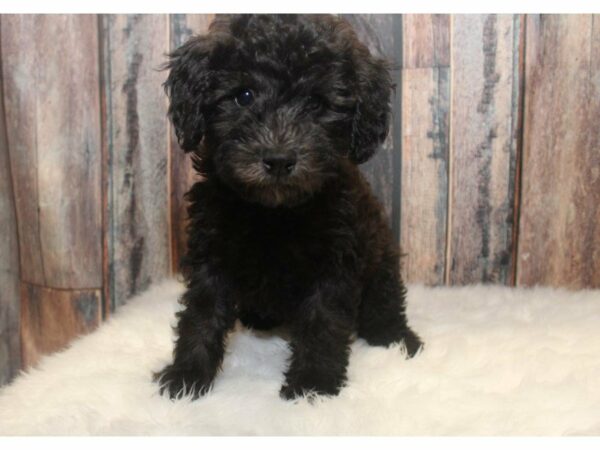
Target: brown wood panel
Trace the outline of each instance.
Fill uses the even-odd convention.
[[[98,77],[98,49],[96,19],[94,15],[20,15],[2,17],[2,47],[7,126],[14,183],[22,259],[22,278],[28,281],[61,288],[97,287],[102,285],[101,256],[101,214],[100,143]]]
[[[449,70],[449,15],[414,15],[403,15],[403,50],[404,61],[402,75],[402,140],[401,247],[406,256],[403,260],[403,275],[408,282],[436,285],[443,284],[445,279],[448,178],[449,111],[450,93]]]
[[[20,368],[20,350],[19,327],[20,298],[19,293],[19,267],[18,236],[11,175],[9,161],[8,145],[6,133],[3,96],[0,89],[0,231],[0,283],[0,386],[10,381],[17,373]],[[2,75],[0,69],[0,87],[2,84]]]
[[[406,14],[402,16],[403,40],[403,67],[406,69],[439,67],[450,67],[450,16],[446,14]]]
[[[45,279],[40,238],[40,220],[38,206],[38,173],[36,128],[37,92],[36,72],[37,44],[33,37],[36,24],[36,15],[1,15],[0,19],[1,23],[1,46],[4,100],[6,109],[6,130],[12,154],[10,160],[15,186],[15,201],[19,205],[17,209],[19,241],[21,264],[21,277],[26,280],[41,284],[45,283]],[[21,36],[30,36],[23,40]]]
[[[42,356],[65,348],[71,340],[80,335],[86,334],[94,330],[99,324],[101,320],[101,290],[69,290],[45,288],[22,282],[21,287],[21,332],[23,367],[33,366]]]
[[[386,140],[373,158],[360,166],[376,195],[382,203],[390,220],[390,224],[394,229],[395,235],[398,236],[399,207],[394,208],[395,199],[399,190],[399,178],[395,172],[399,157],[399,142],[394,142],[394,135],[397,131],[398,124],[393,122]],[[401,63],[395,39],[395,24],[399,23],[393,15],[365,14],[345,14],[341,16],[352,25],[359,38],[369,49],[373,55],[385,58],[398,69]],[[395,70],[392,75],[398,86],[399,71]],[[397,96],[392,98],[394,103],[400,102]]]
[[[106,231],[109,235],[107,255],[112,264],[108,267],[111,301],[115,306],[123,304],[127,298],[144,289],[153,282],[170,274],[169,221],[168,127],[166,115],[167,105],[162,85],[166,74],[158,69],[165,61],[165,54],[168,50],[168,17],[164,15],[106,15],[101,18],[103,49],[102,59],[106,107],[107,159],[108,193],[107,205],[109,217]]]
[[[174,272],[178,272],[180,258],[184,254],[187,243],[187,235],[186,231],[187,221],[187,203],[184,196],[194,182],[201,179],[193,170],[190,156],[180,150],[172,125],[169,129],[169,139],[170,147],[169,152],[171,164],[170,198],[171,206],[171,233],[172,267]],[[203,34],[207,32],[208,28],[214,17],[212,14],[176,14],[170,16],[170,49],[173,50],[181,45],[193,35]]]
[[[526,54],[526,85],[523,158],[522,202],[520,226],[517,282],[521,285],[541,284],[574,288],[600,287],[600,129],[598,125],[600,118],[600,15],[531,15],[527,17]]]
[[[520,21],[519,16],[503,15],[457,15],[452,18],[451,78],[452,82],[450,158],[450,206],[448,264],[447,279],[451,284],[488,283],[507,283],[511,279],[514,244],[512,236],[518,126],[519,76],[518,68]]]

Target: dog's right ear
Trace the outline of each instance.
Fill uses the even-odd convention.
[[[168,114],[173,124],[180,147],[186,152],[197,150],[205,131],[204,100],[209,84],[209,74],[208,61],[212,46],[209,36],[197,36],[191,38],[184,44],[169,55],[169,60],[164,69],[170,69],[168,77],[164,84],[165,90],[170,100]]]

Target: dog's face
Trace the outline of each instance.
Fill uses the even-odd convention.
[[[297,205],[309,198],[330,178],[336,176],[337,168],[345,159],[357,164],[367,160],[386,137],[388,131],[391,84],[389,73],[384,62],[371,56],[366,48],[359,42],[348,24],[336,18],[327,16],[300,16],[243,15],[217,17],[208,35],[193,38],[170,55],[170,73],[165,85],[171,101],[169,112],[181,147],[186,151],[194,151],[201,160],[200,166],[214,174],[243,198],[269,207]]]

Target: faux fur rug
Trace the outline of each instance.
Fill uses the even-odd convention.
[[[212,392],[198,401],[171,401],[158,395],[150,374],[171,360],[173,316],[182,287],[175,281],[166,281],[130,302],[93,334],[76,341],[68,351],[45,358],[38,366],[0,391],[0,435],[60,434],[71,435],[101,434],[296,435],[529,435],[600,434],[600,291],[575,292],[547,289],[524,290],[497,287],[427,288],[413,286],[409,289],[408,310],[409,321],[427,343],[424,352],[406,361],[400,347],[385,349],[369,347],[361,340],[353,342],[348,385],[337,398],[324,398],[311,403],[304,398],[294,403],[281,400],[278,395],[289,350],[283,337],[250,332],[239,328],[230,336],[227,356]]]

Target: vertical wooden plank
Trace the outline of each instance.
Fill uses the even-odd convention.
[[[403,276],[408,282],[435,285],[443,284],[445,279],[447,205],[448,187],[449,104],[450,98],[449,67],[450,63],[449,26],[449,15],[403,15],[403,29],[404,57],[402,76],[402,148],[401,247],[406,256],[403,260]]]
[[[37,55],[35,38],[21,39],[20,36],[33,36],[36,25],[36,15],[1,15],[1,45],[4,99],[6,112],[6,130],[12,153],[10,162],[15,184],[14,189],[18,227],[22,279],[44,285],[45,279],[40,238],[40,215],[38,205],[37,123],[36,119],[37,99],[36,61]]]
[[[439,67],[449,67],[450,63],[450,16],[446,14],[405,14],[403,17],[404,39],[403,54],[403,67],[407,69]]]
[[[517,281],[518,253],[521,204],[522,164],[524,133],[523,129],[524,117],[525,83],[525,61],[526,21],[526,14],[520,14],[518,19],[520,28],[518,40],[518,90],[517,113],[516,132],[517,136],[515,169],[513,191],[513,206],[512,239],[513,244],[511,255],[511,269],[509,278],[506,283],[510,286],[515,286]]]
[[[12,174],[21,258],[21,277],[31,289],[21,289],[21,297],[28,294],[55,322],[63,324],[61,307],[52,301],[54,291],[73,288],[94,289],[102,285],[101,260],[101,214],[99,101],[98,90],[98,48],[96,18],[91,15],[19,15],[2,17],[2,66],[7,132],[10,149],[10,170]],[[30,321],[27,299],[22,299],[20,331],[23,348],[28,337],[40,332],[44,336],[36,347],[44,348],[46,337],[52,335],[52,329],[38,328],[42,324]],[[86,327],[87,319],[82,316],[72,316],[70,328]],[[27,364],[30,353],[23,351],[23,362]],[[18,326],[19,320],[13,320],[13,326]]]
[[[514,245],[512,240],[517,134],[517,110],[519,89],[518,70],[518,56],[520,25],[519,16],[503,15],[453,15],[451,58],[452,99],[451,104],[449,243],[447,281],[453,284],[486,283],[507,283],[511,277]]]
[[[108,319],[115,308],[114,299],[113,257],[114,251],[112,229],[113,231],[112,192],[112,156],[109,151],[112,147],[111,138],[112,132],[108,118],[108,113],[110,97],[109,60],[107,56],[110,50],[108,36],[107,21],[105,15],[99,13],[96,17],[97,21],[99,46],[99,74],[100,84],[99,88],[100,100],[101,152],[102,226],[102,274],[103,278],[102,291],[102,316],[104,320]]]
[[[41,287],[24,282],[21,285],[22,311],[21,315],[22,321],[21,330],[23,365],[27,367],[34,365],[42,355],[54,352],[62,349],[73,339],[77,336],[91,332],[99,325],[101,318],[101,295],[100,290],[66,290]]]
[[[34,283],[61,288],[100,287],[102,282],[101,261],[100,143],[98,77],[98,47],[96,21],[94,15],[21,15],[2,17],[2,47],[7,126],[19,229],[23,279]]]
[[[600,15],[531,15],[527,17],[525,122],[523,156],[522,203],[519,238],[517,282],[521,285],[539,284],[575,288],[600,288],[600,129],[598,125],[600,117]]]
[[[397,169],[400,143],[394,141],[395,128],[399,127],[399,117],[394,117],[388,136],[386,140],[373,158],[360,167],[368,180],[374,192],[382,203],[389,218],[395,236],[399,236],[399,208],[393,209],[394,200],[399,194],[399,179]],[[395,33],[394,27],[395,19],[394,15],[360,14],[345,14],[341,16],[352,25],[359,38],[369,49],[371,53],[379,57],[385,58],[397,68],[401,63],[396,52],[394,37]],[[393,74],[394,80],[399,87],[399,71],[395,70]],[[395,96],[393,102],[399,101]]]
[[[34,36],[37,43],[37,116],[38,175],[40,218],[40,235],[47,286],[63,288],[98,287],[102,285],[101,268],[101,205],[99,96],[97,23],[93,15],[69,15],[57,16],[39,16]],[[60,45],[56,44],[59,35]]]
[[[164,61],[168,46],[168,23],[166,15],[107,15],[102,17],[103,62],[106,96],[106,122],[109,179],[108,205],[110,217],[107,230],[109,246],[108,256],[111,261],[109,277],[111,300],[115,306],[123,304],[127,298],[149,286],[151,282],[170,274],[168,175],[168,133],[166,113],[166,100],[162,87],[165,74],[158,70]]]
[[[184,196],[194,182],[200,179],[193,169],[190,157],[180,150],[173,128],[169,126],[169,152],[171,164],[170,179],[170,196],[172,267],[174,272],[178,272],[180,260],[185,251],[187,243],[187,235],[186,231],[187,221],[187,203]],[[180,46],[193,35],[205,34],[214,17],[210,14],[176,14],[170,16],[170,49],[173,50]]]
[[[19,259],[17,226],[11,175],[9,161],[9,151],[6,133],[3,92],[0,88],[0,231],[0,283],[0,386],[10,381],[17,373],[21,366],[20,350],[19,327],[20,300],[19,295]],[[2,73],[0,69],[0,86],[3,86]]]

